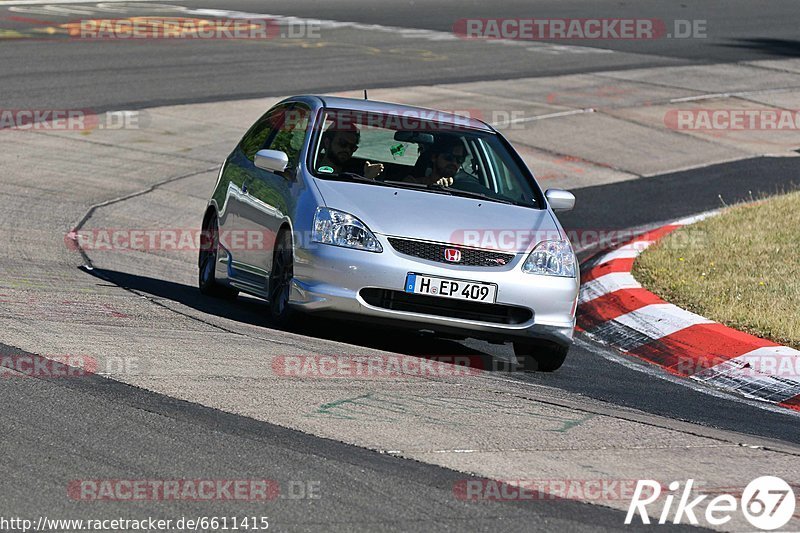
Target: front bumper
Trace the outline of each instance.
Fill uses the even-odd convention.
[[[564,345],[571,344],[575,323],[575,308],[579,287],[579,279],[534,275],[522,272],[521,264],[527,254],[518,254],[512,262],[502,267],[472,267],[439,263],[401,254],[393,249],[386,236],[376,235],[384,249],[381,254],[315,243],[295,251],[294,277],[290,300],[292,306],[305,312],[326,314],[402,327],[497,341],[510,341],[528,339],[544,339]],[[385,308],[369,304],[359,291],[370,288],[403,291],[408,273],[414,273],[497,284],[496,304],[530,310],[531,318],[519,323],[501,323]]]

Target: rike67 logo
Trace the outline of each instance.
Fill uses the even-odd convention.
[[[796,503],[795,495],[790,485],[782,479],[774,476],[762,476],[751,481],[742,492],[740,503],[732,494],[721,494],[704,503],[709,494],[703,494],[691,500],[694,479],[687,480],[682,491],[680,482],[674,481],[668,485],[669,492],[664,499],[657,523],[662,524],[669,522],[676,524],[684,523],[684,520],[693,525],[698,525],[699,507],[705,507],[704,516],[706,523],[713,526],[724,525],[732,519],[734,513],[740,511],[751,525],[762,530],[775,530],[786,525],[794,514]],[[650,512],[658,511],[658,504],[652,505],[661,497],[662,487],[659,482],[651,480],[638,480],[624,523],[630,525],[637,514],[643,524],[651,524]],[[675,499],[678,503],[673,509]]]

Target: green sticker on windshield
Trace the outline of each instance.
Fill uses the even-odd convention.
[[[318,168],[318,172],[323,173],[334,173],[334,169],[332,167],[328,166],[323,166]]]
[[[404,155],[406,147],[404,144],[397,144],[399,145],[392,146],[390,149],[390,153],[392,154],[393,158],[401,157]]]

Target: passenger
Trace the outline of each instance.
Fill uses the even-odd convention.
[[[447,138],[426,149],[420,157],[425,157],[429,159],[428,164],[423,166],[426,170],[423,176],[409,176],[403,181],[428,185],[438,185],[448,187],[453,184],[454,177],[466,159],[466,152],[463,143],[457,138]]]
[[[323,133],[321,139],[321,148],[316,168],[317,172],[323,171],[324,173],[337,174],[344,172],[350,172],[361,175],[370,179],[374,179],[383,172],[384,168],[382,163],[372,164],[367,160],[362,165],[352,158],[354,153],[358,148],[360,133],[357,127],[353,124],[348,124],[336,129],[330,128]]]

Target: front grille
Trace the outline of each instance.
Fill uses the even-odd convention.
[[[511,263],[515,256],[510,254],[451,245],[395,238],[388,238],[390,243],[394,249],[400,253],[436,262],[469,266],[486,267],[502,267]],[[447,250],[458,250],[461,254],[461,261],[448,261],[445,257],[445,252]]]
[[[412,294],[401,291],[375,288],[364,288],[359,293],[366,303],[373,306],[391,310],[410,312],[475,321],[512,325],[525,323],[531,319],[534,313],[529,309],[506,305],[481,303],[424,295]]]

